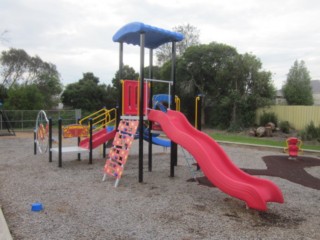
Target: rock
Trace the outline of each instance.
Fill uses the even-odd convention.
[[[250,129],[248,134],[250,135],[248,136],[256,136],[256,130],[254,129]]]
[[[268,122],[266,125],[266,127],[270,127],[272,131],[275,131],[275,124],[272,122]]]
[[[258,127],[256,131],[257,136],[259,137],[263,137],[264,136],[266,131],[265,127]]]

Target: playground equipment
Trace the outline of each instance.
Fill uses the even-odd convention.
[[[34,154],[37,154],[37,148],[40,153],[45,153],[49,148],[49,162],[52,162],[52,153],[54,152],[58,153],[58,166],[62,168],[62,153],[72,153],[74,152],[78,154],[78,160],[80,160],[81,153],[85,152],[89,152],[89,163],[92,164],[92,151],[99,146],[103,145],[103,157],[106,156],[105,150],[106,146],[106,142],[114,138],[116,131],[114,126],[116,122],[116,109],[109,109],[104,108],[78,121],[79,123],[63,126],[61,117],[58,121],[58,140],[57,138],[58,147],[53,147],[52,119],[47,117],[46,113],[42,110],[38,112],[34,134]],[[77,138],[78,142],[77,146],[63,146],[62,143],[63,139],[72,138]]]
[[[171,96],[175,96],[175,83],[176,79],[175,70],[175,44],[183,39],[183,35],[178,33],[161,29],[138,22],[134,22],[123,26],[113,37],[113,41],[119,42],[120,46],[119,50],[120,56],[119,66],[120,80],[123,66],[123,43],[131,44],[140,46],[140,77],[138,83],[128,83],[123,89],[119,97],[121,120],[139,122],[139,182],[143,181],[143,132],[144,121],[149,120],[149,139],[152,137],[152,128],[153,124],[158,123],[171,141],[170,177],[174,177],[174,167],[177,162],[177,144],[179,144],[189,152],[199,164],[202,170],[209,180],[223,191],[231,196],[238,198],[246,202],[247,206],[256,209],[263,211],[267,209],[267,202],[283,202],[283,197],[280,189],[271,181],[254,177],[245,173],[235,166],[223,150],[212,138],[193,127],[182,113],[169,109],[175,109],[176,102],[171,100]],[[171,81],[157,80],[152,79],[152,62],[153,50],[163,44],[168,42],[172,43],[172,61]],[[117,178],[116,186],[122,174],[124,165],[127,159],[129,151],[129,148],[117,150],[113,147],[106,162],[104,178],[107,174],[112,175]],[[152,110],[152,104],[151,97],[153,93],[152,84],[164,82],[169,86],[168,107],[166,111]],[[145,78],[144,73],[144,52],[145,48],[150,48],[149,79]],[[148,169],[152,172],[152,143],[149,141],[148,156]],[[122,137],[121,147],[124,144],[131,147],[132,138]],[[119,134],[127,132],[119,123],[118,130]],[[198,106],[197,117],[202,113],[196,99],[196,106]],[[196,127],[200,126],[200,118],[197,118]],[[115,137],[114,145],[119,144],[116,139]],[[113,166],[113,169],[109,168],[109,164]]]
[[[117,187],[123,172],[133,140],[139,124],[139,122],[135,120],[121,120],[118,127],[118,132],[117,132],[113,142],[113,147],[110,149],[109,156],[106,161],[104,169],[105,173],[103,177],[104,182],[107,174],[116,178],[115,187]]]
[[[48,148],[48,143],[49,143],[48,139],[49,129],[49,121],[46,114],[44,110],[40,110],[38,113],[36,120],[36,124],[34,130],[34,154],[37,154],[37,148],[40,154],[47,152]]]
[[[15,136],[15,132],[11,124],[11,122],[6,113],[5,110],[2,109],[2,103],[0,102],[1,103],[0,108],[0,136]],[[5,132],[2,131],[3,127],[3,124],[7,131]]]
[[[296,159],[299,153],[302,153],[303,151],[301,147],[302,147],[302,141],[300,139],[293,137],[289,137],[291,138],[286,139],[286,148],[284,148],[284,152],[288,153],[289,155],[289,159]]]
[[[49,158],[49,162],[53,161],[52,160],[52,152],[58,152],[58,166],[62,168],[62,153],[70,153],[74,152],[78,153],[78,160],[80,160],[80,153],[85,152],[89,152],[89,164],[92,164],[92,160],[93,150],[94,149],[103,144],[103,157],[105,157],[105,147],[106,142],[114,138],[116,131],[114,127],[110,127],[115,124],[117,114],[116,109],[112,109],[108,110],[104,108],[78,121],[80,123],[67,126],[64,128],[62,128],[62,119],[59,119],[58,123],[59,137],[58,143],[58,148],[52,148],[52,144],[50,140],[49,143],[50,151]],[[78,138],[78,145],[76,146],[62,147],[62,137],[67,138]],[[52,128],[49,127],[49,131],[52,132]],[[48,125],[51,126],[53,125],[51,124]]]
[[[155,110],[151,110],[148,116],[149,120],[156,121],[160,123],[164,131],[170,139],[174,141],[190,152],[200,166],[203,172],[211,182],[221,190],[229,195],[240,199],[246,202],[248,207],[264,211],[266,208],[266,202],[283,202],[283,197],[281,191],[275,184],[268,180],[255,177],[245,173],[232,163],[232,162],[224,151],[214,140],[204,133],[199,131],[193,127],[182,113],[176,111],[170,110],[166,113]]]

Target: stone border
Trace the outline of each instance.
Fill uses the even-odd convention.
[[[0,205],[0,240],[13,240],[13,239],[10,232],[5,219],[2,211],[1,206]]]

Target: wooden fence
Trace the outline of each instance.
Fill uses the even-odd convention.
[[[261,115],[265,112],[269,113],[271,112],[275,113],[278,118],[278,123],[282,121],[288,121],[290,125],[291,126],[297,130],[301,130],[305,128],[311,121],[313,121],[316,127],[320,126],[320,106],[293,106],[279,105],[276,105],[265,108],[262,108],[257,110],[256,115],[256,123],[259,124],[260,118]]]

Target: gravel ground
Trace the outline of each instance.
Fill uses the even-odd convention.
[[[133,149],[118,188],[113,188],[114,180],[109,177],[102,183],[104,160],[100,155],[100,149],[95,150],[93,164],[89,166],[86,153],[80,162],[76,160],[76,154],[64,154],[63,159],[63,168],[57,168],[57,155],[53,155],[54,162],[48,163],[48,155],[33,155],[33,142],[31,134],[28,138],[18,137],[0,137],[0,204],[12,235],[14,239],[148,239],[179,239],[183,240],[200,239],[320,239],[320,210],[319,206],[320,191],[308,188],[277,177],[262,177],[272,180],[282,189],[285,200],[285,204],[269,203],[267,212],[260,212],[246,209],[244,202],[226,195],[217,188],[211,188],[186,181],[192,178],[180,151],[175,178],[169,178],[169,151],[164,152],[162,147],[154,148],[153,172],[147,172],[147,156],[145,155],[144,183],[138,183],[138,142],[134,142]],[[223,145],[224,149],[237,166],[243,168],[264,169],[263,156],[282,154],[278,151],[270,151]],[[40,212],[31,212],[31,204],[38,201],[43,204],[44,210]],[[307,170],[315,177],[320,178],[320,167],[314,167]],[[64,144],[74,144],[69,142]]]

